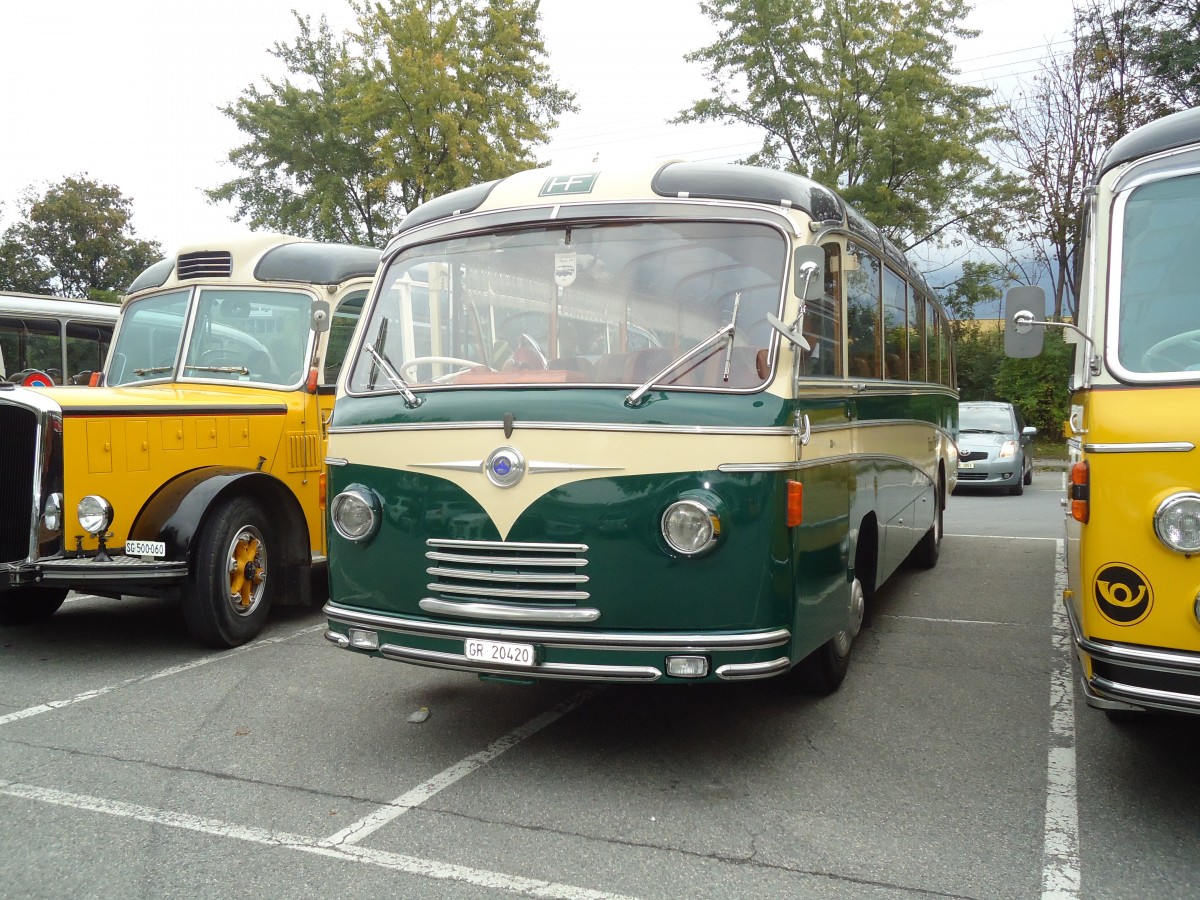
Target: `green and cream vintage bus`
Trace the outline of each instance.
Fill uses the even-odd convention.
[[[748,167],[674,162],[638,170],[528,171],[437,198],[410,213],[386,252],[340,379],[329,441],[329,641],[362,654],[510,680],[558,679],[673,683],[757,679],[795,671],[798,683],[819,693],[841,684],[868,596],[909,557],[928,567],[937,562],[944,501],[954,487],[956,397],[951,339],[944,311],[902,254],[834,192],[796,175]]]

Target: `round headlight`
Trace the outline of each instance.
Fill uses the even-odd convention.
[[[337,532],[343,537],[352,541],[361,541],[373,536],[379,526],[380,517],[379,513],[380,507],[373,493],[364,488],[354,487],[341,492],[333,499],[330,509],[332,522]]]
[[[1178,493],[1169,497],[1160,504],[1154,515],[1155,532],[1164,545],[1180,553],[1192,554],[1200,552],[1200,493]]]
[[[715,544],[720,532],[720,520],[716,513],[696,500],[682,500],[674,503],[664,512],[661,523],[662,533],[668,544],[678,553],[688,556],[694,556],[708,550]]]
[[[63,522],[63,494],[55,492],[48,496],[44,507],[42,520],[44,528],[51,532],[57,532],[61,530]]]
[[[82,498],[77,505],[77,515],[81,527],[92,536],[98,536],[106,532],[113,519],[113,509],[110,503],[100,495],[89,495]]]

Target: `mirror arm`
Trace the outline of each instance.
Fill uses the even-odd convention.
[[[1100,375],[1100,358],[1096,350],[1095,341],[1085,332],[1080,328],[1072,323],[1048,321],[1035,319],[1032,312],[1028,310],[1021,310],[1013,313],[1012,320],[1018,333],[1026,334],[1035,326],[1057,327],[1072,331],[1081,337],[1091,352],[1089,359],[1089,371],[1092,376]]]

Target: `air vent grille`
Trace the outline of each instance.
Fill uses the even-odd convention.
[[[178,280],[213,277],[230,277],[232,273],[232,254],[228,251],[202,251],[178,255],[176,269]]]

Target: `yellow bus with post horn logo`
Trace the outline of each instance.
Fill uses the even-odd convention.
[[[938,560],[944,503],[956,479],[954,362],[947,318],[926,283],[891,242],[833,191],[797,175],[749,167],[675,162],[629,169],[531,170],[434,199],[410,213],[387,250],[339,383],[329,442],[329,641],[351,652],[522,683],[542,679],[647,683],[733,682],[795,673],[796,684],[826,694],[842,683],[869,595],[908,558],[929,567]]]
[[[1161,118],[1117,140],[1103,158],[1085,204],[1086,228],[1081,247],[1079,307],[1076,323],[1046,322],[1044,293],[1038,288],[1013,288],[1006,299],[1006,353],[1019,358],[1039,354],[1047,327],[1062,328],[1074,354],[1067,435],[1070,460],[1065,541],[1068,585],[1063,597],[1081,665],[1086,701],[1117,716],[1148,708],[1200,714],[1200,134],[1200,108]]]

